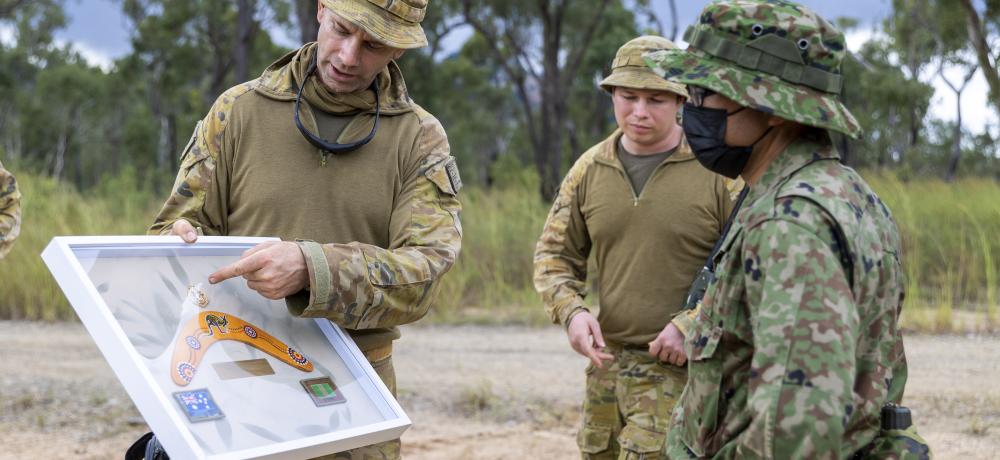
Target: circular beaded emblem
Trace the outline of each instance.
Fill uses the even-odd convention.
[[[188,346],[193,349],[198,351],[201,347],[200,341],[196,338],[192,336],[188,336],[185,340]]]
[[[293,348],[289,347],[287,351],[292,360],[298,364],[303,365],[309,361],[305,357],[295,350]]]
[[[257,338],[258,334],[256,330],[252,327],[248,325],[244,326],[243,330],[245,334],[249,337],[253,339]]]
[[[182,362],[178,364],[177,369],[178,375],[186,382],[190,383],[196,371],[195,367],[190,364],[186,362]]]

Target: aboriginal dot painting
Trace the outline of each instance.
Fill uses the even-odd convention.
[[[242,342],[254,347],[303,372],[313,372],[313,364],[298,351],[264,331],[236,316],[218,311],[203,311],[188,321],[179,334],[183,339],[176,342],[171,365],[171,378],[177,385],[185,386],[191,382],[203,357],[212,344],[227,340]]]

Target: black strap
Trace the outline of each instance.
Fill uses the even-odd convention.
[[[714,274],[714,259],[724,241],[725,240],[739,210],[750,189],[748,185],[743,188],[738,197],[734,207],[725,224],[719,238],[716,242],[705,263],[705,268]]]

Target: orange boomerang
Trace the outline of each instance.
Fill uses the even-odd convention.
[[[312,372],[313,364],[297,351],[259,328],[235,316],[216,311],[204,311],[187,323],[180,334],[183,339],[176,342],[171,365],[171,378],[178,386],[186,386],[193,378],[199,364],[207,350],[214,343],[225,340],[236,340],[255,347],[287,364],[304,372]]]

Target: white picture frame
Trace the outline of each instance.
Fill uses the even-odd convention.
[[[269,300],[250,290],[239,276],[215,285],[207,284],[207,274],[238,259],[242,252],[271,238],[223,237],[200,237],[196,244],[186,244],[175,236],[54,237],[42,254],[42,258],[129,396],[171,458],[209,460],[264,459],[305,459],[397,439],[412,423],[353,341],[342,329],[325,319],[293,318],[282,301]],[[235,340],[237,329],[205,328],[205,316],[198,310],[224,312],[227,324],[252,326],[246,336],[269,337],[271,341],[302,352],[298,356],[289,348],[290,360],[305,360],[312,370],[265,352],[261,341]],[[302,379],[329,377],[343,402],[324,405],[309,396]],[[185,405],[174,393],[198,390],[207,389],[220,412],[199,421],[198,403]],[[195,359],[196,369],[176,370],[179,355],[195,353],[192,343],[198,345],[200,363]],[[184,353],[181,336],[188,326],[201,327]],[[208,298],[205,308],[197,305],[200,294]],[[175,384],[173,371],[183,378]]]

